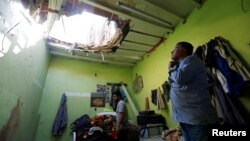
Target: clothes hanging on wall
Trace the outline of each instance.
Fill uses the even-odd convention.
[[[166,81],[162,84],[163,94],[166,102],[169,102],[170,98],[170,87],[171,87],[169,83]]]
[[[209,73],[209,74],[213,80],[213,83],[216,84],[212,86],[213,91],[212,95],[214,98],[212,99],[214,104],[217,111],[218,116],[222,119],[223,119],[224,124],[229,125],[242,125],[246,124],[246,122],[241,113],[237,107],[236,103],[233,103],[231,98],[226,94],[222,87],[215,73],[213,72],[216,72],[211,70],[207,72]]]
[[[165,105],[162,98],[161,93],[160,86],[159,88],[151,90],[151,102],[155,105],[156,105],[158,109],[161,109],[165,107]]]
[[[249,81],[250,77],[248,69],[244,66],[242,62],[233,50],[230,45],[230,43],[221,37],[215,37],[214,39],[210,40],[207,44],[200,46],[195,50],[195,54],[201,59],[203,60],[206,65],[210,86],[210,92],[212,97],[212,101],[217,111],[218,115],[223,121],[225,125],[243,125],[250,124],[247,121],[247,113],[245,109],[241,104],[237,98],[242,95],[242,91],[245,86],[247,81]]]
[[[157,89],[157,107],[158,109],[162,109],[165,108],[165,105],[162,98],[160,87]]]
[[[152,91],[151,89],[151,102],[155,105],[157,105],[157,89],[153,89]]]
[[[145,97],[145,111],[151,110],[150,109],[149,102],[149,98],[147,97]]]
[[[226,85],[227,89],[225,89],[227,94],[232,95],[240,96],[242,87],[244,87],[245,83],[246,80],[250,80],[250,73],[246,67],[239,58],[233,51],[230,45],[230,43],[221,37],[215,37],[214,39],[210,40],[207,44],[200,46],[196,49],[195,54],[201,58],[205,63],[207,67],[211,68],[215,68],[219,70],[222,75],[224,76],[226,81],[224,85]]]
[[[63,132],[67,125],[68,120],[67,113],[67,98],[65,94],[66,93],[64,93],[61,98],[61,99],[58,111],[57,112],[53,125],[52,130],[52,134],[55,136],[61,136]]]
[[[215,48],[216,48],[217,44],[216,40],[211,40],[208,44],[208,50],[213,50],[210,52],[212,52],[215,58],[216,68],[218,68],[223,75],[225,76],[227,83],[228,90],[227,94],[232,94],[240,96],[240,91],[244,83],[244,79],[243,78],[239,73],[235,71],[230,68],[228,63],[227,60],[222,57]]]
[[[250,80],[250,73],[246,67],[244,66],[242,61],[241,60],[232,49],[232,46],[231,48],[230,43],[221,37],[216,37],[215,39],[217,42],[217,46],[215,48],[222,57],[227,60],[228,63],[230,68],[241,74],[241,75],[245,81],[248,80]]]

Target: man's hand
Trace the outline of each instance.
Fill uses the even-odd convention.
[[[170,69],[174,67],[178,62],[179,61],[173,61],[173,60],[169,62],[168,70],[169,69]]]

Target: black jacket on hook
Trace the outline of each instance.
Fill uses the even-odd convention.
[[[63,132],[67,125],[67,119],[68,121],[67,112],[67,105],[66,103],[67,99],[65,94],[63,94],[61,100],[59,108],[57,112],[57,114],[55,118],[52,130],[52,134],[56,136],[61,136]]]

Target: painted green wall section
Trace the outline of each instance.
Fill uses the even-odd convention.
[[[11,44],[9,49],[7,53],[0,57],[0,75],[1,73],[0,85],[0,140],[17,141],[17,140],[24,141],[29,141],[33,140],[36,133],[37,125],[39,118],[38,112],[46,76],[47,74],[49,58],[49,54],[43,40],[39,40],[35,45],[31,46],[21,46],[16,43],[16,39],[18,39],[21,34],[22,30],[19,29],[19,34],[13,35],[11,39],[7,35],[5,41],[9,40]],[[13,50],[15,46],[21,50],[18,54],[14,54]],[[29,42],[28,37],[25,41]],[[21,28],[20,26],[15,28]],[[3,46],[6,48],[9,46]]]
[[[168,62],[170,61],[170,55],[177,42],[182,41],[188,41],[192,43],[195,48],[206,43],[211,39],[217,36],[221,36],[226,39],[229,40],[236,52],[241,55],[243,59],[248,67],[250,66],[250,41],[249,36],[250,26],[250,1],[244,1],[244,5],[247,12],[243,12],[240,0],[207,0],[202,7],[203,8],[193,10],[184,24],[179,24],[176,28],[174,33],[168,36],[168,39],[154,52],[148,56],[145,57],[143,61],[133,68],[133,80],[137,74],[143,75],[144,87],[140,93],[135,94],[135,101],[140,101],[146,97],[149,97],[151,101],[151,89],[155,89],[161,86],[164,81],[166,81],[168,76],[167,71]],[[171,103],[172,102],[168,103],[166,108],[159,110],[154,105],[150,104],[150,109],[154,109],[157,113],[161,113],[165,116],[168,126],[172,128],[177,126],[177,123],[172,120]],[[249,96],[245,96],[241,98],[241,100],[250,113],[250,100]],[[144,102],[137,102],[138,106],[140,110],[144,110]]]
[[[48,140],[52,141],[57,140],[64,141],[68,141],[71,139],[70,134],[70,130],[69,126],[74,120],[84,114],[88,114],[91,118],[97,113],[101,111],[112,111],[107,102],[105,108],[97,108],[97,111],[90,107],[90,97],[68,96],[67,106],[68,108],[68,125],[62,137],[53,137],[51,131],[55,116],[63,93],[66,92],[87,93],[96,92],[96,85],[99,84],[106,85],[107,82],[116,83],[123,82],[128,84],[128,91],[130,94],[131,88],[132,78],[131,76],[132,72],[131,68],[117,66],[113,66],[105,64],[94,63],[60,57],[56,57],[51,60],[48,73],[46,80],[45,88],[41,103],[40,110],[41,115],[39,123],[39,126],[36,137],[36,141],[43,141]],[[136,119],[130,111],[129,115],[131,119]],[[130,110],[131,111],[129,104],[128,107]]]
[[[250,0],[244,0],[244,7],[248,12],[243,12],[240,0],[207,0],[201,9],[194,9],[184,24],[182,23],[177,26],[174,33],[168,36],[168,39],[149,55],[144,57],[143,61],[138,63],[136,67],[132,68],[114,66],[103,64],[94,63],[60,57],[53,57],[50,62],[48,71],[48,64],[50,57],[43,40],[39,40],[36,44],[29,47],[18,47],[22,50],[17,55],[12,52],[16,44],[16,39],[15,35],[9,39],[12,43],[9,51],[0,58],[0,73],[2,77],[0,81],[0,140],[4,140],[17,141],[15,140],[26,141],[32,140],[39,141],[66,141],[70,140],[70,131],[69,124],[78,117],[83,114],[89,114],[92,118],[97,112],[104,111],[112,111],[107,103],[105,108],[98,108],[97,111],[90,107],[90,97],[68,97],[68,117],[69,115],[68,125],[62,137],[56,138],[52,136],[51,131],[54,119],[61,99],[61,95],[65,92],[88,93],[96,91],[96,84],[105,84],[108,82],[124,82],[128,84],[128,90],[138,110],[144,110],[145,106],[145,97],[149,97],[151,102],[151,90],[160,87],[166,81],[168,76],[167,71],[168,62],[170,61],[170,54],[178,41],[190,41],[195,47],[205,44],[211,39],[217,36],[221,36],[229,41],[237,52],[243,59],[248,67],[250,66],[250,41],[249,36],[250,26]],[[150,103],[150,108],[164,115],[170,129],[179,125],[172,120],[171,100],[164,109],[158,110],[156,106]],[[143,76],[144,87],[140,93],[134,93],[132,89],[132,83],[136,75],[136,73]],[[239,98],[250,113],[250,96],[246,96]],[[136,120],[129,105],[128,105],[130,119]],[[25,32],[25,28],[18,27],[20,32]]]

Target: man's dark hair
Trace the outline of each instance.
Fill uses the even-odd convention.
[[[176,44],[186,49],[188,57],[190,55],[192,55],[193,51],[193,45],[191,43],[183,41],[184,42],[179,42]]]
[[[121,97],[121,95],[120,91],[115,91],[114,90],[113,95],[117,95],[117,96]]]

